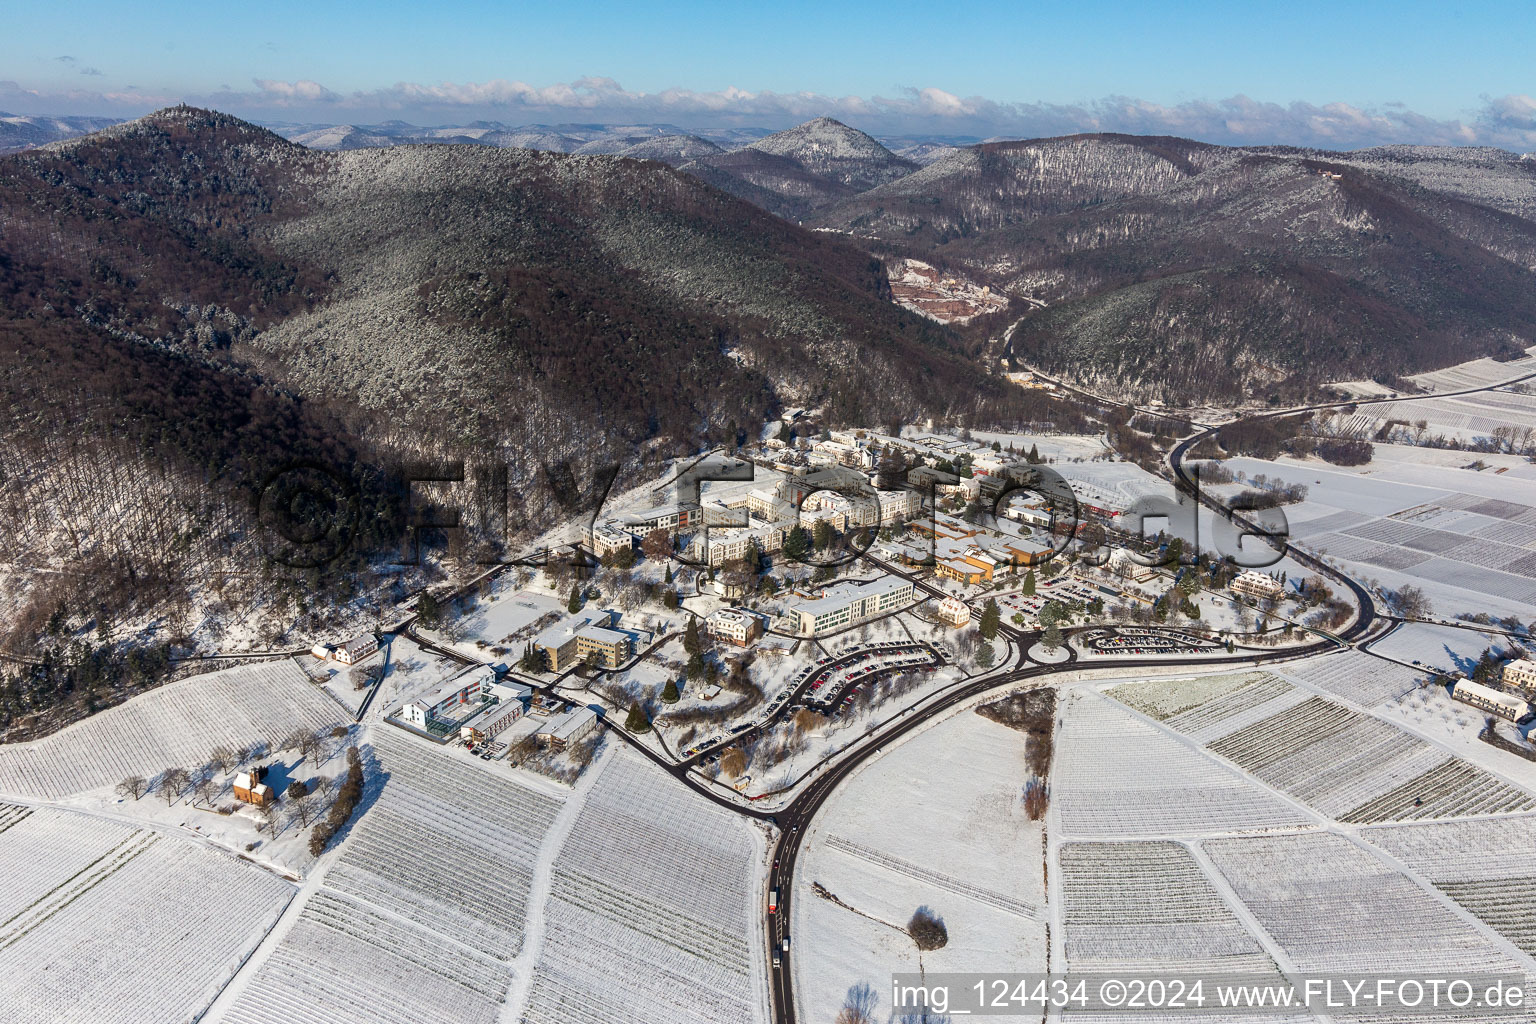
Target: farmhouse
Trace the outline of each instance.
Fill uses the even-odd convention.
[[[370,656],[380,648],[377,638],[372,634],[363,635],[347,641],[336,647],[334,651],[335,659],[342,664],[351,665]]]
[[[1533,716],[1530,704],[1515,696],[1469,680],[1459,680],[1455,683],[1452,695],[1454,699],[1514,722],[1521,722]]]
[[[845,627],[910,604],[913,598],[913,584],[908,580],[893,576],[884,576],[866,583],[840,582],[824,589],[818,597],[802,600],[791,606],[789,612],[797,624],[797,631],[803,635],[814,636]]]

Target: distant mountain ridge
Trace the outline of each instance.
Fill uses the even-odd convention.
[[[121,119],[104,117],[70,116],[59,117],[18,115],[0,112],[0,154],[31,149],[64,139],[76,137],[120,123]]]

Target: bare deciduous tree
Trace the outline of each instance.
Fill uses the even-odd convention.
[[[847,992],[844,1004],[836,1016],[834,1024],[874,1024],[874,1012],[878,999],[872,987],[865,983],[860,983],[851,987]]]
[[[158,778],[157,787],[159,793],[165,801],[169,805],[186,790],[191,781],[190,773],[186,769],[178,767],[172,767],[163,771]]]
[[[210,756],[210,764],[214,765],[221,771],[227,772],[239,762],[237,753],[230,745],[221,744],[214,748]]]
[[[214,799],[218,794],[220,788],[214,780],[213,776],[209,774],[202,774],[195,783],[193,788],[196,799],[211,807]]]
[[[744,750],[739,747],[731,747],[722,754],[720,765],[722,775],[731,778],[736,778],[743,774],[747,765],[747,758]]]
[[[123,779],[116,787],[116,792],[123,797],[131,796],[134,800],[140,799],[147,789],[148,785],[147,780],[141,775],[132,775]]]

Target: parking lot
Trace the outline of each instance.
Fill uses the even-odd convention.
[[[943,663],[941,657],[929,644],[913,641],[880,643],[836,658],[823,658],[806,672],[798,683],[777,700],[785,701],[791,693],[801,692],[806,705],[824,712],[836,712],[853,701],[860,689],[887,674],[910,671],[929,671]]]

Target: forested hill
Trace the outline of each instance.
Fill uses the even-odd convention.
[[[1300,395],[1329,380],[1376,376],[1391,378],[1480,356],[1519,353],[1536,339],[1536,161],[1495,150],[1398,147],[1349,153],[1221,147],[1172,138],[1092,135],[983,145],[955,151],[922,169],[818,211],[810,222],[893,246],[970,274],[1036,307],[1015,306],[1021,319],[1011,339],[1022,360],[1102,388],[1178,402]]]
[[[1059,411],[978,371],[954,334],[891,303],[881,263],[844,239],[804,230],[657,162],[483,147],[437,146],[332,153],[311,151],[230,116],[177,107],[76,140],[0,158],[0,504],[10,560],[0,618],[15,629],[0,647],[26,646],[50,622],[67,637],[97,621],[152,620],[193,631],[211,601],[243,606],[279,594],[276,620],[303,623],[323,614],[315,572],[283,575],[250,545],[252,495],[273,470],[297,459],[342,466],[365,486],[364,556],[397,532],[402,460],[463,458],[508,466],[514,525],[533,530],[556,514],[537,485],[542,465],[568,461],[579,477],[605,462],[628,466],[752,433],[782,405],[823,409],[829,423],[934,415],[970,424],[1048,418]]]

